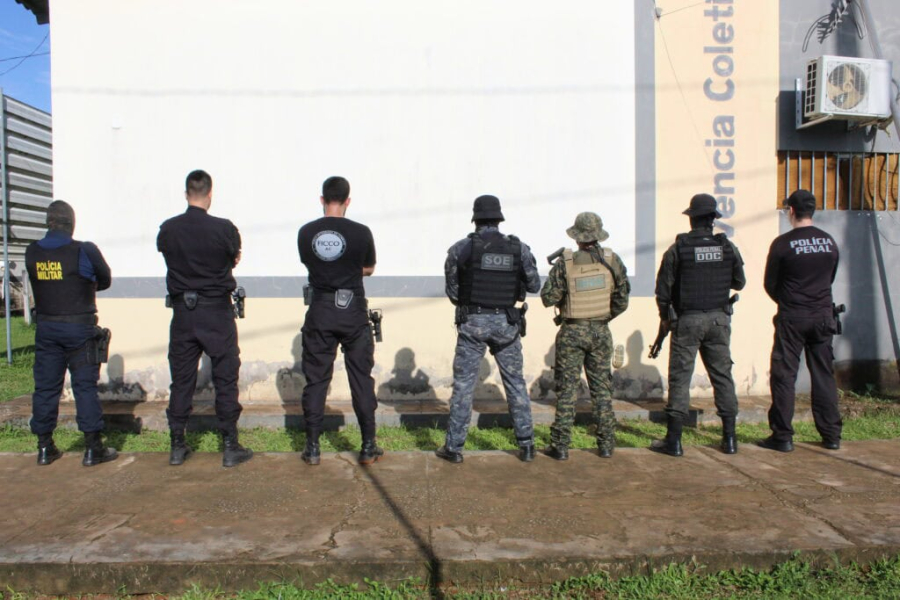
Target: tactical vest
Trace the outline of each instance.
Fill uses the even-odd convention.
[[[96,283],[79,275],[79,260],[81,243],[76,240],[66,245],[53,249],[46,249],[35,243],[30,244],[26,251],[26,267],[34,294],[36,310],[39,315],[52,315],[57,316],[96,313],[95,291]]]
[[[572,250],[566,249],[563,254],[566,269],[567,291],[565,302],[560,309],[560,313],[563,318],[582,319],[605,319],[611,315],[611,298],[615,283],[612,271],[599,261],[596,261],[589,251],[580,251],[575,255]],[[612,259],[612,250],[603,248],[603,258],[609,264]]]
[[[472,241],[471,255],[465,265],[461,265],[459,299],[460,305],[475,305],[493,308],[510,308],[520,299],[521,283],[520,273],[521,269],[521,243],[516,237],[499,234],[489,234],[486,238],[476,233],[469,236]]]
[[[723,308],[727,305],[730,293],[735,255],[731,245],[724,234],[698,236],[687,234],[682,234],[676,237],[676,245],[678,256],[678,296],[675,308],[680,312],[687,310],[711,310]]]

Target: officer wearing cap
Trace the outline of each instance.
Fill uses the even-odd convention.
[[[560,326],[556,339],[556,362],[554,372],[557,400],[555,421],[551,427],[551,444],[546,455],[558,460],[567,460],[575,414],[578,387],[583,369],[587,377],[593,408],[593,416],[597,426],[597,444],[600,457],[611,458],[615,443],[615,419],[611,397],[611,369],[612,338],[607,324],[627,309],[630,289],[626,268],[619,256],[610,249],[601,247],[600,243],[609,237],[599,216],[591,211],[578,214],[573,225],[565,231],[578,244],[578,251],[565,249],[554,265],[541,291],[544,306],[558,306],[559,314],[556,320]]]
[[[760,447],[788,453],[793,450],[791,421],[794,413],[795,387],[801,351],[805,353],[811,380],[811,401],[815,425],[822,439],[823,447],[830,450],[839,450],[842,428],[833,368],[833,336],[837,331],[833,306],[832,287],[839,261],[839,250],[832,236],[811,224],[816,207],[816,198],[809,191],[801,189],[794,192],[785,202],[792,230],[776,238],[771,245],[767,260],[764,279],[765,290],[778,307],[774,321],[775,331],[770,370],[772,405],[768,414],[771,436],[757,443]]]
[[[111,272],[100,251],[93,243],[73,240],[75,213],[68,203],[58,200],[48,205],[46,222],[48,231],[44,238],[28,245],[25,256],[26,267],[34,294],[36,319],[34,375],[35,389],[32,398],[33,415],[30,423],[32,432],[38,436],[38,465],[48,465],[62,456],[52,440],[57,423],[60,398],[67,368],[71,376],[71,383],[76,405],[76,422],[85,439],[84,466],[94,466],[117,458],[116,450],[104,446],[101,437],[104,424],[97,388],[100,360],[97,349],[101,330],[97,326],[96,292],[110,288]]]
[[[231,271],[239,263],[241,255],[241,236],[232,221],[207,214],[212,201],[212,179],[206,171],[196,170],[188,174],[185,185],[185,194],[188,206],[185,212],[162,223],[157,240],[157,248],[163,255],[168,269],[166,279],[169,303],[173,309],[168,356],[172,381],[167,412],[171,440],[170,465],[180,465],[193,454],[185,439],[185,429],[192,410],[192,400],[196,387],[198,363],[203,352],[211,359],[213,384],[215,388],[215,411],[224,442],[223,467],[232,467],[252,459],[252,450],[244,448],[238,441],[237,422],[242,410],[238,397],[238,379],[241,362],[231,293],[237,285]]]
[[[746,284],[742,259],[736,246],[723,234],[713,234],[714,220],[723,216],[718,212],[715,198],[708,194],[697,194],[691,199],[689,208],[682,213],[690,217],[691,231],[677,236],[676,241],[664,254],[657,276],[656,299],[663,328],[671,328],[672,334],[668,373],[667,434],[664,440],[652,442],[651,450],[673,456],[681,456],[683,452],[681,441],[683,424],[688,415],[690,402],[689,391],[698,350],[713,387],[715,406],[724,426],[720,449],[728,455],[737,452],[735,425],[738,409],[734,383],[731,372],[732,364],[730,352],[731,318],[730,290],[741,290]]]
[[[302,330],[302,353],[301,368],[307,382],[302,394],[302,404],[306,429],[306,447],[301,457],[308,465],[318,465],[320,461],[319,435],[321,430],[328,387],[332,379],[334,362],[338,346],[342,349],[351,391],[352,404],[361,430],[362,444],[358,462],[364,465],[372,464],[383,456],[383,450],[377,445],[375,415],[377,404],[373,379],[371,374],[374,364],[374,341],[367,308],[363,278],[375,273],[376,253],[372,232],[367,226],[346,218],[346,212],[351,203],[349,182],[343,177],[335,176],[324,180],[320,201],[325,216],[305,224],[299,231],[297,240],[300,259],[309,271],[308,308]]]
[[[515,304],[525,299],[526,292],[536,293],[540,288],[540,279],[533,256],[528,246],[514,236],[501,234],[498,223],[505,221],[498,197],[483,194],[474,201],[472,220],[475,224],[475,232],[451,246],[445,264],[446,295],[456,307],[457,342],[453,366],[454,382],[445,444],[435,452],[437,456],[452,463],[463,462],[462,452],[471,418],[473,394],[480,363],[487,348],[494,355],[501,375],[519,448],[519,458],[527,463],[534,459],[533,427],[530,402],[524,379],[520,325],[523,313]]]

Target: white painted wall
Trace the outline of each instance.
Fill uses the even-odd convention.
[[[541,256],[571,241],[563,233],[578,211],[598,211],[612,234],[611,243],[634,271],[634,7],[628,2],[569,1],[562,5],[536,0],[459,0],[452,2],[413,0],[268,0],[265,4],[248,0],[58,0],[52,3],[55,194],[76,206],[79,238],[97,241],[117,276],[163,276],[164,264],[154,245],[159,223],[184,209],[183,180],[189,170],[204,167],[215,179],[213,213],[233,219],[244,237],[244,255],[237,276],[286,276],[303,274],[296,252],[296,228],[321,214],[317,198],[323,178],[336,173],[351,180],[353,204],[348,215],[370,225],[375,233],[380,275],[440,275],[447,246],[468,231],[472,200],[485,192],[500,196],[508,220],[504,230],[518,234]]]

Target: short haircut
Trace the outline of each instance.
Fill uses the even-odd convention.
[[[212,178],[208,173],[202,170],[194,170],[188,174],[185,183],[186,194],[190,197],[195,196],[206,196],[212,191]]]
[[[813,207],[806,207],[792,206],[794,213],[795,219],[811,219],[814,214],[816,209]]]
[[[704,215],[690,217],[690,223],[692,228],[712,228],[716,219],[716,214],[708,214]]]
[[[344,203],[348,199],[350,192],[350,184],[346,178],[338,176],[332,176],[324,181],[322,187],[322,196],[326,203]]]
[[[47,207],[47,218],[46,222],[49,230],[57,230],[72,233],[74,230],[74,210],[69,204],[61,200],[55,200]]]
[[[477,219],[473,222],[475,222],[476,227],[480,227],[484,226],[491,227],[498,227],[501,221],[498,219]]]

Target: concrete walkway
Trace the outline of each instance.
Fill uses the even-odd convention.
[[[377,425],[400,426],[446,426],[449,409],[448,402],[439,400],[408,400],[404,401],[380,401],[376,416]],[[132,402],[120,401],[103,401],[106,425],[112,429],[168,431],[165,412],[168,403],[159,401]],[[303,420],[300,402],[245,402],[240,424],[242,428],[263,428],[276,429],[286,427],[303,428]],[[664,400],[616,400],[612,403],[617,419],[638,419],[665,422]],[[480,427],[511,426],[507,404],[502,400],[475,400],[472,423]],[[7,423],[16,426],[27,427],[31,414],[31,396],[22,396],[10,402],[0,404],[0,425]],[[765,423],[771,400],[768,396],[740,397],[738,421],[742,423]],[[330,400],[326,406],[325,429],[338,429],[347,424],[356,424],[356,419],[350,401]],[[721,425],[712,398],[692,398],[689,425],[702,424]],[[193,429],[215,429],[217,425],[213,404],[209,401],[197,400],[189,427]],[[552,423],[555,415],[555,400],[532,400],[533,423],[548,425]],[[75,402],[62,402],[60,408],[59,427],[75,428]],[[808,399],[799,397],[796,404],[794,421],[812,421],[812,415]],[[591,423],[591,405],[586,399],[576,405],[578,422]]]
[[[435,597],[447,585],[479,587],[497,582],[545,583],[601,569],[624,574],[693,557],[712,568],[771,565],[798,549],[816,557],[864,560],[900,552],[900,441],[849,442],[837,453],[803,443],[790,455],[743,445],[737,455],[727,457],[710,448],[689,448],[682,460],[658,455],[643,449],[619,449],[611,461],[581,450],[562,464],[540,455],[531,465],[519,462],[511,452],[472,452],[461,465],[450,465],[425,452],[390,453],[372,468],[358,467],[352,454],[326,454],[320,467],[306,467],[296,453],[264,454],[237,468],[223,470],[219,454],[198,454],[180,468],[169,467],[164,453],[131,454],[96,468],[82,468],[79,455],[69,454],[49,467],[36,467],[34,455],[0,454],[0,585],[46,593],[114,592],[177,592],[194,583],[224,590],[253,587],[261,580],[286,580],[308,585],[331,578],[344,583],[368,577],[388,582],[411,576],[432,581]]]

